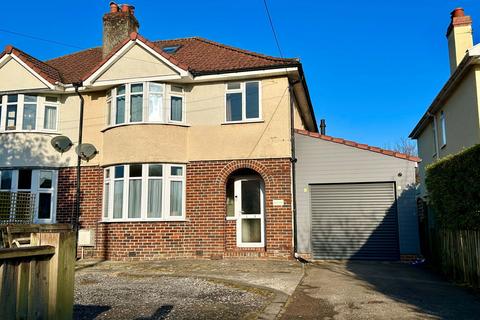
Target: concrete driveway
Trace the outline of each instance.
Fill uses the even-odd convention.
[[[433,274],[423,267],[397,263],[367,262],[324,262],[307,265],[304,278],[292,296],[281,319],[480,319],[480,300],[478,295],[471,294],[466,290],[456,286]]]

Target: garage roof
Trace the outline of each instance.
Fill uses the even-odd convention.
[[[380,148],[343,139],[325,135],[321,135],[320,133],[311,132],[306,130],[302,130],[296,129],[295,132],[302,135],[320,139],[327,141],[333,142],[360,149],[378,153],[385,155],[394,157],[410,161],[417,162],[421,162],[421,159],[418,157],[412,156],[394,151]]]

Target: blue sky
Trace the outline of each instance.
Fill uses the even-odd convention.
[[[472,0],[457,1],[441,0],[394,1],[301,1],[269,0],[270,10],[284,55],[288,57],[299,57],[303,63],[317,119],[326,118],[328,134],[378,146],[390,145],[407,136],[449,76],[448,52],[445,34],[449,21],[449,13],[454,7],[462,6],[473,18],[475,30],[480,30],[480,2]],[[224,1],[163,1],[129,0],[136,8],[136,14],[140,22],[140,33],[151,40],[196,36],[200,36],[235,46],[271,55],[279,55],[266,16],[262,0]],[[2,17],[0,28],[66,43],[83,48],[101,45],[102,16],[108,9],[108,0],[56,1],[9,1],[2,4]],[[0,46],[12,44],[41,59],[46,59],[69,53],[76,49],[12,35],[0,31]]]

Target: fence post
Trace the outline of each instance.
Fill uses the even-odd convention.
[[[32,244],[39,245],[50,245],[55,247],[55,253],[50,260],[49,267],[49,296],[48,307],[49,319],[71,319],[73,315],[74,283],[75,259],[75,232],[71,231],[65,231],[56,233],[40,233],[32,234]]]

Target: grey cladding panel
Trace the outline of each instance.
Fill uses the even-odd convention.
[[[353,183],[351,184],[335,184],[311,185],[310,190],[312,219],[311,224],[312,243],[313,255],[315,259],[355,259],[378,260],[399,260],[397,220],[397,213],[395,201],[394,183]]]

